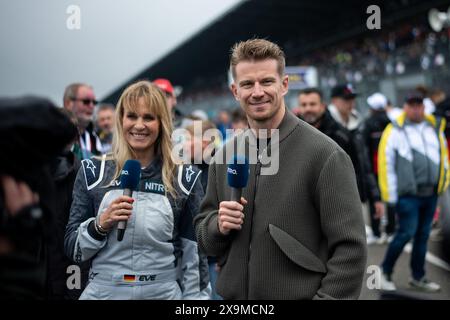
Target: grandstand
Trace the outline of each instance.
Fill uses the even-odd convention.
[[[211,116],[218,109],[236,107],[236,102],[229,93],[227,73],[229,50],[233,43],[253,37],[266,38],[282,46],[287,56],[287,66],[303,65],[316,67],[319,75],[319,85],[327,95],[334,84],[345,81],[353,83],[360,94],[357,107],[365,114],[365,97],[378,90],[386,94],[394,104],[399,104],[404,91],[419,84],[435,87],[450,81],[449,35],[446,30],[436,34],[428,25],[427,14],[432,7],[445,12],[450,4],[450,0],[399,0],[381,1],[353,0],[333,1],[329,0],[299,1],[282,0],[278,1],[260,0],[256,1],[245,1],[184,43],[150,67],[126,82],[103,100],[115,103],[125,86],[138,79],[165,77],[184,89],[179,99],[179,106],[186,114],[195,109],[207,110]],[[377,4],[381,10],[381,30],[367,30],[366,21],[369,16],[366,12],[368,5]],[[295,91],[291,91],[287,99],[289,108],[295,106]]]

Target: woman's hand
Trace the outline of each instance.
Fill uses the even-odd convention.
[[[102,213],[100,215],[99,220],[99,224],[101,228],[108,231],[112,229],[119,221],[126,221],[130,218],[132,211],[132,204],[135,200],[133,198],[126,196],[121,196],[112,202],[111,202],[107,209]]]

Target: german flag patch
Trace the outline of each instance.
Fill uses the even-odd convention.
[[[136,276],[134,275],[124,275],[123,278],[124,281],[129,282],[135,282],[136,280]]]

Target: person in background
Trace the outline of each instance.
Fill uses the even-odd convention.
[[[101,143],[102,147],[101,153],[105,154],[112,151],[111,149],[114,121],[115,109],[114,105],[110,104],[101,104],[96,111],[95,122],[96,120],[96,131]]]
[[[207,187],[209,164],[216,148],[215,140],[219,138],[218,134],[214,134],[217,130],[216,126],[211,121],[205,120],[194,120],[193,123],[185,128],[189,135],[186,140],[186,154],[190,154],[190,159],[186,159],[187,163],[195,164],[202,172],[201,179],[201,183],[205,192]],[[205,135],[206,131],[208,134]],[[205,153],[209,152],[209,154]]]
[[[430,93],[430,99],[433,103],[436,106],[437,106],[446,99],[447,95],[446,94],[443,90],[439,89],[432,89]],[[435,109],[436,112],[436,107]]]
[[[66,87],[63,99],[63,107],[73,113],[77,120],[79,135],[79,141],[74,146],[74,152],[79,159],[89,159],[92,155],[101,155],[102,146],[99,138],[95,132],[93,120],[94,110],[95,105],[97,105],[97,101],[92,87],[86,84],[80,83],[73,83]]]
[[[208,121],[208,116],[205,111],[201,110],[194,110],[192,113],[183,118],[183,119],[180,125],[180,128],[186,128],[190,126],[196,121]]]
[[[65,213],[60,211],[60,206],[64,200],[60,198],[59,185],[55,181],[52,169],[54,161],[76,137],[77,129],[61,111],[47,99],[29,96],[21,98],[0,99],[0,143],[2,151],[0,155],[0,297],[10,299],[63,299],[65,290],[66,268],[64,261],[64,253],[61,249],[63,238],[58,218]]]
[[[387,104],[387,99],[382,93],[374,93],[366,99],[370,109],[370,115],[364,121],[361,128],[363,140],[368,149],[369,157],[371,161],[371,167],[376,180],[378,181],[378,149],[381,136],[385,128],[390,122],[385,109]],[[381,224],[381,222],[383,217],[379,215],[380,213],[375,210],[375,206],[371,198],[369,198],[369,209],[372,234],[368,235],[368,244],[374,243],[383,244],[390,240],[395,230],[395,207],[388,205],[387,208],[387,217],[384,231]]]
[[[354,88],[349,84],[338,85],[333,88],[331,94],[331,102],[328,107],[330,113],[335,120],[349,131],[350,135],[352,149],[350,154],[355,170],[360,198],[363,205],[364,216],[369,217],[371,212],[375,212],[375,216],[380,217],[384,215],[385,208],[380,196],[379,188],[371,167],[371,163],[366,145],[365,145],[361,130],[362,120],[359,113],[355,109],[355,99],[358,94],[354,90]],[[372,205],[372,209],[367,207]],[[372,241],[369,237],[367,240]]]
[[[322,99],[323,99],[322,92],[316,88],[307,88],[300,91],[298,97],[298,106],[297,106],[299,118],[318,129],[320,131],[332,139],[349,155],[351,159],[355,157],[352,152],[353,150],[350,132],[337,122],[331,115]]]
[[[450,97],[449,97],[440,102],[437,106],[434,115],[437,117],[444,118],[446,121],[446,125],[445,130],[444,132],[446,137],[447,143],[447,145],[449,145],[450,139]]]
[[[448,151],[444,133],[444,120],[425,114],[424,97],[420,91],[412,91],[406,95],[404,106],[404,113],[394,122],[388,125],[384,131],[379,145],[378,160],[379,183],[383,200],[396,206],[397,220],[398,227],[385,255],[382,265],[381,289],[386,290],[396,290],[393,278],[394,267],[405,246],[410,240],[414,238],[410,264],[412,276],[409,283],[413,288],[429,292],[435,292],[440,290],[440,285],[427,279],[425,267],[425,257],[427,250],[427,244],[436,207],[438,195],[442,194],[448,187],[449,175]]]
[[[357,130],[361,122],[361,118],[358,112],[355,108],[355,99],[357,95],[354,90],[353,86],[350,84],[345,84],[343,85],[338,85],[332,88],[331,95],[331,103],[327,106],[330,113],[335,120],[348,130],[352,132],[352,131]]]
[[[189,136],[186,141],[187,154],[190,154],[190,159],[188,159],[189,163],[194,163],[202,171],[201,178],[201,182],[204,190],[206,193],[208,178],[209,164],[216,148],[215,141],[220,139],[219,134],[210,134],[213,130],[217,131],[216,127],[212,122],[203,120],[203,121],[196,120],[185,129],[189,132]],[[220,300],[222,299],[216,292],[215,284],[219,268],[215,257],[207,257],[209,269],[209,274],[212,292],[212,300]],[[197,127],[197,131],[202,135],[196,135],[196,125]],[[207,137],[211,137],[212,136],[214,140],[208,140]],[[209,130],[208,134],[204,134]]]
[[[49,271],[48,284],[52,299],[59,299],[77,300],[85,287],[88,279],[89,266],[89,262],[75,264],[65,255],[64,248],[64,239],[65,229],[68,221],[72,199],[73,187],[77,173],[81,165],[80,161],[72,151],[73,144],[77,143],[79,137],[76,135],[72,141],[54,158],[49,162],[50,172],[52,178],[55,185],[54,203],[55,209],[55,226],[54,235],[56,239],[49,248],[50,258],[48,266]],[[61,111],[73,124],[76,128],[76,119],[74,115],[66,109],[61,109]],[[78,278],[71,277],[75,274]]]
[[[181,125],[185,116],[176,106],[177,104],[177,99],[176,95],[175,90],[172,84],[168,79],[163,78],[159,78],[152,81],[153,84],[155,85],[164,92],[167,101],[167,105],[170,113],[172,115],[172,119],[173,125],[175,129],[181,127]]]
[[[436,224],[436,229],[430,237],[431,238],[441,242],[441,248],[444,255],[445,260],[450,264],[450,188],[446,188],[448,189],[439,197],[438,203],[439,209],[440,207],[438,220]],[[446,121],[446,126],[444,131],[448,147],[450,144],[450,99],[448,97],[438,104],[436,108],[435,116],[444,118]],[[449,160],[450,158],[450,152],[449,154]]]
[[[246,115],[244,111],[240,108],[237,108],[232,111],[231,116],[231,129],[236,130],[244,130],[248,128],[248,123]]]
[[[420,85],[415,88],[415,90],[421,93],[424,97],[425,114],[434,114],[436,111],[436,106],[445,99],[445,92],[439,89],[430,89],[423,85]]]
[[[220,132],[222,136],[222,140],[225,142],[228,139],[227,132],[228,129],[231,129],[231,124],[230,115],[228,111],[224,109],[225,110],[220,110],[217,116],[216,126],[217,128]]]

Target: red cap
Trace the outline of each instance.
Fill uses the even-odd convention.
[[[160,88],[162,90],[172,95],[174,95],[174,89],[170,81],[166,79],[162,78],[161,78],[154,80],[153,83],[154,84]]]

